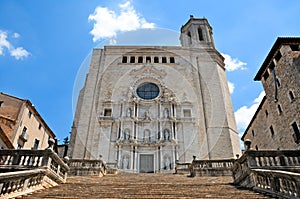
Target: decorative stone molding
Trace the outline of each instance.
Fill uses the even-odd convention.
[[[142,68],[138,69],[134,69],[130,72],[130,76],[131,75],[136,77],[146,75],[144,74],[148,75],[152,74],[160,77],[163,77],[167,75],[167,73],[162,70],[159,70],[155,68],[152,64],[145,64]]]

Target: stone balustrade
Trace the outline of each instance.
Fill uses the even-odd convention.
[[[190,171],[191,163],[184,163],[176,162],[175,169],[175,174],[190,174]]]
[[[46,174],[46,170],[44,169],[36,169],[32,170],[20,171],[1,173],[0,176],[0,198],[13,198],[18,197],[22,195],[28,194],[33,192],[44,188],[43,186],[43,182]]]
[[[110,174],[118,174],[118,170],[119,170],[117,163],[106,163],[107,173]]]
[[[69,168],[59,156],[50,148],[43,150],[12,150],[6,149],[0,150],[0,197],[5,197],[3,198],[11,197],[11,195],[22,195],[29,192],[33,192],[34,190],[49,187],[55,186],[59,183],[66,183],[67,173]],[[31,188],[33,187],[39,187],[37,188]]]
[[[239,159],[234,162],[233,171],[234,184],[248,188],[255,189],[262,192],[266,192],[281,197],[291,198],[295,197],[299,197],[300,183],[299,185],[300,169],[300,155],[299,150],[285,150],[281,151],[275,150],[265,150],[263,151],[247,150]]]
[[[194,156],[194,159],[191,164],[190,169],[190,176],[194,177],[195,176],[228,176],[232,175],[232,170],[234,159],[230,159],[212,160],[196,160]]]
[[[101,160],[88,160],[76,159],[72,159],[68,161],[68,164],[70,168],[70,173],[68,173],[72,176],[102,176],[106,174],[107,168],[105,163]]]
[[[271,170],[261,169],[253,169],[253,171],[254,185],[253,190],[260,192],[266,192],[270,194],[270,195],[274,195],[276,192],[275,196],[282,198],[299,198],[300,196],[300,174],[286,171]]]

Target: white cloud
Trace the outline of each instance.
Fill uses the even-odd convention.
[[[13,38],[19,38],[21,36],[17,33],[14,33],[13,36]]]
[[[233,83],[228,81],[228,85],[230,94],[232,94],[234,92],[234,88],[235,88]]]
[[[227,54],[221,53],[222,55],[225,59],[224,61],[226,70],[230,71],[234,71],[239,69],[243,70],[247,68],[245,66],[248,64],[244,62],[243,62],[236,58],[232,58],[231,56]]]
[[[4,48],[10,49],[11,46],[7,39],[7,33],[0,30],[0,55],[4,55]]]
[[[28,57],[30,53],[24,49],[22,48],[24,47],[17,47],[19,48],[12,49],[10,52],[11,56],[15,57],[17,60],[22,59]]]
[[[241,133],[243,133],[245,129],[246,129],[255,113],[260,103],[265,95],[265,93],[263,90],[260,94],[253,102],[250,106],[243,106],[238,109],[235,113],[235,116],[237,124],[238,131]]]
[[[0,30],[0,55],[4,56],[5,52],[5,49],[8,50],[9,54],[18,60],[21,59],[28,57],[30,54],[29,52],[22,47],[19,47],[15,48],[8,39],[8,35],[7,32]],[[14,38],[18,38],[21,36],[17,33],[15,33],[11,36]]]
[[[123,4],[119,4],[120,10],[119,16],[116,12],[105,7],[97,7],[93,14],[89,15],[88,20],[90,21],[94,21],[94,25],[92,30],[90,32],[93,36],[93,41],[95,42],[101,39],[116,36],[117,32],[121,31],[129,31],[136,30],[142,28],[154,28],[156,24],[147,22],[134,8],[129,1]]]

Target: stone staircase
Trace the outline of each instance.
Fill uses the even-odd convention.
[[[38,199],[44,198],[47,199],[61,199],[90,198],[141,198],[215,198],[245,198],[249,199],[254,198],[268,198],[268,197],[248,190],[235,188],[232,184],[232,178],[228,176],[220,177],[199,177],[191,178],[184,175],[162,174],[119,174],[117,175],[107,175],[101,178],[99,177],[89,177],[85,176],[69,177],[66,184],[60,184],[59,186],[44,190],[41,190],[30,195],[25,196],[22,198]]]

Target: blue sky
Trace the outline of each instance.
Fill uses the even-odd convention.
[[[122,0],[118,1],[74,0],[55,1],[51,0],[0,0],[0,91],[12,95],[30,100],[60,140],[69,135],[73,121],[72,98],[73,87],[79,68],[84,60],[94,47],[115,34],[147,27],[165,28],[176,31],[188,20],[191,13],[195,17],[206,17],[213,29],[215,44],[218,51],[224,54],[227,65],[227,77],[232,89],[232,99],[239,131],[242,133],[260,102],[262,87],[260,82],[254,82],[253,79],[267,54],[278,36],[299,36],[300,2],[295,0],[286,1],[272,0],[257,1],[251,0],[212,1],[192,0],[181,1],[159,0]]]

